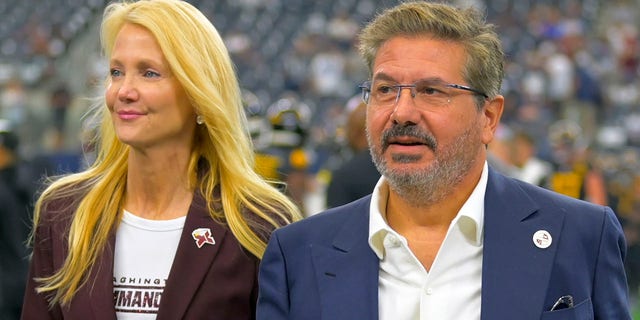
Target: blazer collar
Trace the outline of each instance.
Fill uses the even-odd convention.
[[[482,319],[522,319],[522,314],[537,315],[542,309],[557,245],[553,245],[553,238],[559,239],[564,217],[561,213],[546,215],[539,214],[539,205],[526,194],[515,180],[505,177],[490,169],[485,201],[485,223],[482,284]],[[552,239],[552,244],[546,248],[538,247],[534,242],[534,234],[541,230],[548,232]]]
[[[93,319],[99,320],[106,319],[111,319],[115,320],[116,316],[113,298],[114,293],[113,282],[113,268],[115,241],[115,229],[109,238],[108,243],[103,252],[98,258],[95,265],[91,268],[91,275],[89,279],[93,279],[94,282],[85,284],[85,286],[92,286],[87,293],[90,297],[89,299],[92,313],[93,313]]]
[[[211,264],[219,252],[220,244],[224,239],[228,230],[212,219],[206,206],[206,202],[201,194],[196,192],[187,216],[174,261],[162,297],[157,319],[182,319],[190,303],[206,274],[210,269]],[[205,244],[199,247],[191,232],[202,228],[209,229],[216,244]],[[170,305],[165,302],[164,301],[170,301]]]

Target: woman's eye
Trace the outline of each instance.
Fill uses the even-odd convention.
[[[111,69],[110,71],[110,75],[113,77],[117,77],[122,75],[122,72],[120,70],[116,69]]]
[[[159,73],[152,71],[147,71],[145,72],[144,73],[144,77],[158,77],[159,75]]]

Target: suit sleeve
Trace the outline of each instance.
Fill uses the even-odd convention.
[[[287,319],[289,310],[289,302],[285,260],[280,244],[277,230],[272,235],[266,249],[261,262],[259,274],[259,292],[257,306],[257,320]]]
[[[627,284],[624,266],[624,260],[626,252],[626,245],[624,235],[620,224],[612,210],[608,207],[605,208],[605,216],[602,229],[599,253],[594,277],[593,304],[595,319],[631,319],[629,312],[628,299]]]

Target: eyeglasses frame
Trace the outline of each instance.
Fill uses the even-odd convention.
[[[446,87],[468,91],[481,96],[487,99],[489,98],[487,94],[483,92],[468,86],[457,84],[449,83],[445,83],[444,86]],[[362,91],[362,100],[367,104],[369,104],[371,89],[372,81],[368,80],[358,86]],[[398,102],[402,89],[407,88],[416,88],[417,84],[413,83],[414,84],[396,84],[389,87],[397,88],[397,95],[395,100],[394,105]],[[415,96],[415,91],[411,89],[411,95],[413,99]]]

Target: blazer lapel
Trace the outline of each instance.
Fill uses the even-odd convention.
[[[79,292],[78,295],[84,295],[83,301],[89,299],[93,315],[92,319],[116,319],[115,307],[113,297],[114,293],[113,282],[113,268],[115,241],[115,232],[113,232],[110,237],[106,246],[102,254],[98,258],[91,272],[90,281],[95,281],[92,283],[87,283],[84,287],[88,288],[89,292]]]
[[[182,319],[189,304],[219,251],[220,244],[226,236],[227,230],[213,220],[209,214],[204,200],[200,194],[196,194],[187,216],[176,254],[162,298],[157,319]],[[215,244],[208,242],[204,243],[199,247],[191,232],[197,229],[209,229]]]
[[[551,271],[552,262],[556,253],[557,246],[552,242],[559,239],[564,218],[564,214],[544,215],[539,214],[537,204],[513,181],[490,170],[485,200],[484,227],[484,243],[482,289],[482,319],[516,319],[523,320],[539,318],[543,305]],[[542,248],[534,244],[534,233],[544,229],[551,237],[552,241],[550,247]],[[523,315],[533,315],[524,319]]]
[[[323,319],[378,319],[378,258],[370,248],[368,244],[368,233],[369,201],[362,201],[350,211],[340,213],[349,216],[334,239],[331,247],[315,245],[310,248],[320,295]]]

